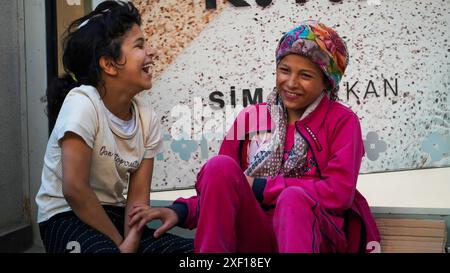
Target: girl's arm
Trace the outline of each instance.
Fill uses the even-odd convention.
[[[89,176],[91,164],[91,159],[92,149],[85,143],[81,137],[76,134],[71,132],[67,132],[61,141],[62,159],[63,181],[62,189],[65,198],[74,212],[83,222],[109,237],[118,247],[122,242],[123,238],[110,219],[101,205],[96,195],[89,184]]]
[[[128,250],[133,252],[137,250],[142,233],[142,229],[139,231],[137,225],[130,226],[129,224],[131,211],[133,210],[133,207],[141,205],[146,205],[149,203],[150,195],[150,189],[153,171],[154,159],[152,158],[150,159],[144,159],[141,163],[138,169],[131,175],[130,180],[128,191],[127,202],[125,213],[125,221],[124,225],[125,237],[125,242],[126,240]]]

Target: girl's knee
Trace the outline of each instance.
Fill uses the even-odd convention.
[[[205,176],[211,176],[218,178],[225,177],[231,175],[235,173],[241,173],[243,172],[235,160],[228,156],[221,155],[217,155],[208,160],[204,165],[199,173],[197,178],[199,179]]]
[[[286,205],[293,206],[313,206],[317,203],[307,191],[300,187],[288,187],[282,191],[279,196],[277,202],[277,207]]]
[[[206,185],[209,189],[213,188],[222,190],[228,187],[233,186],[233,182],[239,181],[244,178],[242,169],[241,169],[236,161],[230,157],[222,155],[218,155],[211,158],[203,167],[197,176],[197,180],[196,187],[198,191],[202,191]]]
[[[208,160],[206,164],[205,164],[203,168],[207,168],[213,170],[222,171],[233,170],[237,170],[241,171],[241,170],[237,162],[232,158],[228,156],[224,155],[217,155]]]

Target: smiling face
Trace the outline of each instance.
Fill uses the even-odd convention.
[[[126,33],[123,40],[121,56],[117,62],[118,66],[118,76],[121,82],[131,90],[135,90],[137,93],[143,90],[147,90],[152,87],[153,61],[153,56],[155,55],[155,51],[153,48],[146,44],[143,34],[139,26],[136,24]]]
[[[315,64],[307,58],[296,54],[289,54],[281,59],[276,68],[276,84],[279,94],[288,113],[288,122],[291,124],[299,119],[307,107],[321,95],[326,86],[322,70]]]

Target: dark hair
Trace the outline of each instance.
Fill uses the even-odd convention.
[[[114,60],[118,60],[121,55],[121,49],[124,34],[128,31],[136,24],[141,26],[141,17],[138,10],[131,2],[117,1],[104,1],[98,5],[95,9],[87,15],[76,20],[70,24],[63,39],[63,56],[62,58],[65,74],[53,80],[48,87],[46,91],[47,107],[47,113],[49,120],[50,131],[52,130],[64,100],[68,92],[73,88],[82,85],[86,85],[97,86],[102,84],[101,76],[101,69],[99,63],[100,57],[108,57]]]
[[[335,88],[331,88],[332,85],[331,85],[330,81],[326,75],[322,71],[323,80],[324,78],[324,83],[326,87],[326,93],[327,91],[330,99],[330,100],[334,101],[338,101],[339,99],[338,94],[339,90],[339,86],[338,84]]]

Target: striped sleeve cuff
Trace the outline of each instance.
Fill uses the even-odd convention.
[[[264,190],[266,186],[267,180],[266,178],[255,178],[253,182],[252,190],[255,195],[257,200],[261,203],[263,202],[264,196],[263,197]]]
[[[171,205],[166,208],[168,208],[174,210],[178,217],[178,221],[177,226],[184,224],[188,214],[188,208],[186,204],[180,202],[176,202]]]

